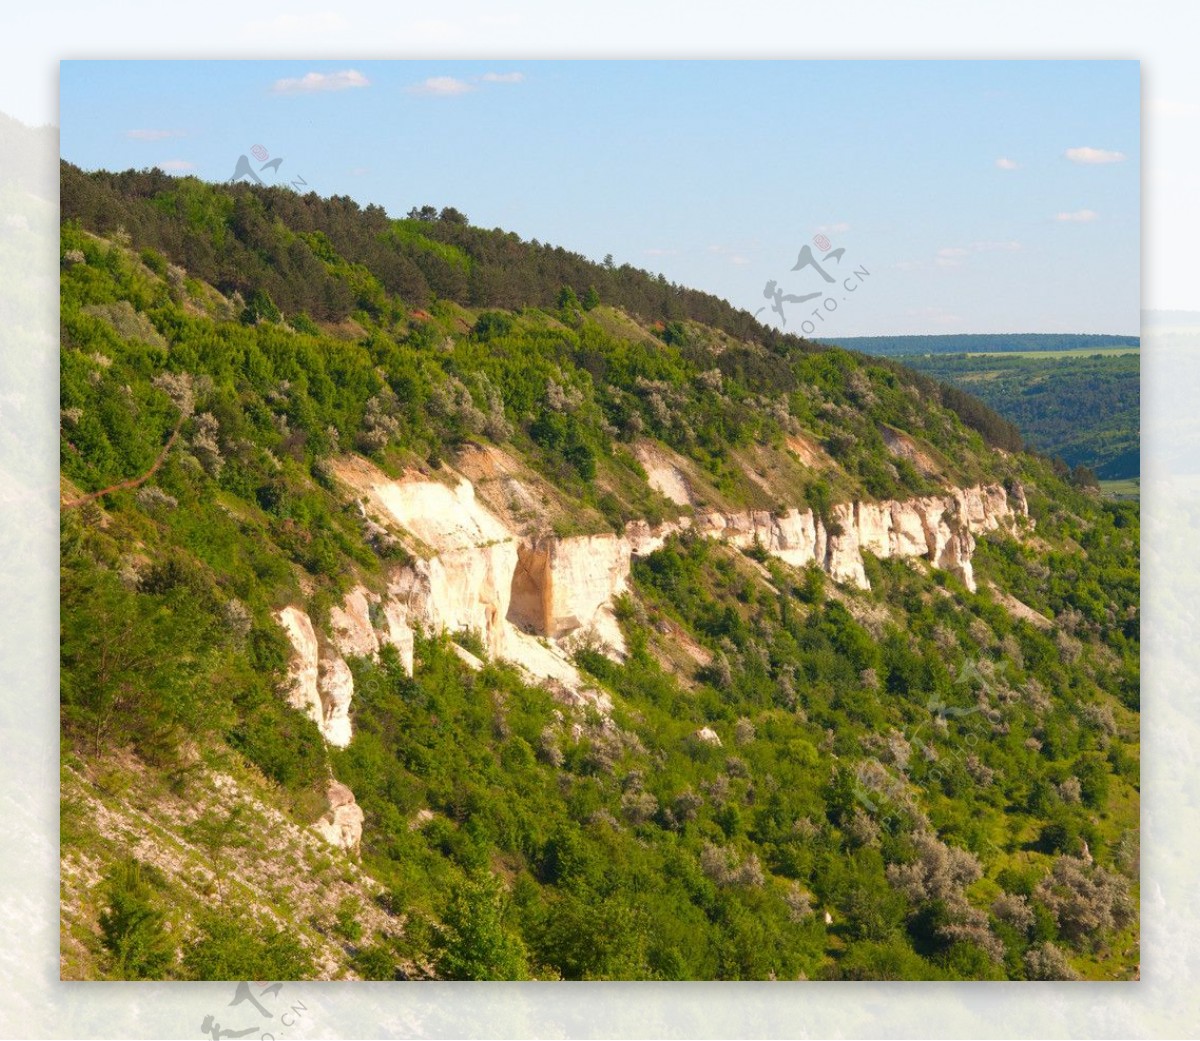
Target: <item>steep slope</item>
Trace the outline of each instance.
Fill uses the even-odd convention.
[[[970,428],[931,385],[900,368],[760,333],[700,296],[628,271],[593,293],[540,283],[490,290],[492,234],[452,221],[398,221],[335,201],[65,168],[62,260],[63,581],[64,877],[64,975],[139,978],[414,976],[623,978],[1128,976],[1136,966],[1137,512],[1068,487],[1039,459],[997,449],[1009,435],[975,404]],[[402,260],[461,271],[469,288],[454,301],[398,290]],[[514,271],[541,252],[516,240]]]

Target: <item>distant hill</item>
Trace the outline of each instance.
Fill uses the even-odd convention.
[[[1093,469],[1101,479],[1137,478],[1140,471],[1140,354],[1064,353],[1002,353],[990,354],[938,354],[904,357],[904,363],[937,380],[947,382],[978,398],[1018,427],[1026,445],[1069,464]]]
[[[1060,351],[1088,348],[1140,347],[1140,337],[1097,334],[1028,333],[995,334],[979,334],[875,336],[840,338],[818,338],[817,342],[875,355],[890,356],[992,352]]]

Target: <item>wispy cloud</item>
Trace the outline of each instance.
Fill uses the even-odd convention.
[[[945,268],[953,268],[962,266],[966,259],[973,254],[993,252],[1013,252],[1018,251],[1022,248],[1021,243],[1015,240],[984,240],[974,242],[966,247],[955,246],[942,248],[937,251],[935,259],[937,266]]]
[[[1084,146],[1066,149],[1065,156],[1072,161],[1081,164],[1106,164],[1124,161],[1128,157],[1122,152]]]
[[[483,82],[500,84],[515,84],[523,82],[525,78],[524,73],[517,71],[503,73],[489,72],[482,75],[481,79]]]
[[[1000,157],[995,160],[995,166],[999,169],[1006,171],[1010,171],[1018,169],[1019,165],[1016,161],[1006,157]]]
[[[999,241],[979,241],[971,244],[970,249],[974,252],[1014,252],[1022,249],[1022,245],[1019,241],[1013,240],[1003,240]]]
[[[817,227],[816,233],[832,234],[843,233],[850,230],[850,224],[843,221]]]
[[[184,131],[172,129],[133,129],[126,131],[125,136],[130,139],[145,141],[156,141],[184,136]]]
[[[189,161],[180,159],[173,159],[156,164],[159,168],[166,172],[182,172],[196,169],[195,164]]]
[[[960,267],[963,263],[963,259],[967,256],[969,251],[960,247],[945,247],[937,250],[936,260],[936,264],[940,267],[948,268],[953,267]]]
[[[462,80],[447,76],[440,76],[427,78],[420,83],[412,85],[408,89],[410,93],[444,97],[459,96],[475,89],[472,85]]]
[[[726,244],[714,243],[705,247],[708,253],[724,257],[730,263],[736,266],[744,266],[751,263],[750,255],[761,252],[761,246],[753,240],[740,244]]]
[[[1060,212],[1055,215],[1054,220],[1058,222],[1091,223],[1098,219],[1099,214],[1092,210],[1088,209],[1081,209],[1081,210],[1070,212]]]
[[[330,73],[311,72],[299,78],[286,78],[277,80],[271,89],[274,94],[300,94],[338,91],[369,86],[369,80],[361,73],[353,69]]]

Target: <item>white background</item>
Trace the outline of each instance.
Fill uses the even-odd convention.
[[[1143,567],[1145,660],[1143,672],[1143,981],[1130,984],[530,984],[287,984],[281,996],[306,1009],[276,1037],[425,1036],[654,1037],[1180,1037],[1200,1031],[1200,902],[1196,882],[1200,850],[1196,603],[1200,530],[1200,315],[1146,331],[1143,346]],[[1195,248],[1200,236],[1200,81],[1195,4],[964,0],[713,4],[709,0],[556,4],[534,2],[419,4],[208,3],[169,6],[132,0],[107,5],[46,3],[8,16],[0,52],[0,110],[29,123],[57,123],[57,60],[69,57],[777,57],[1133,58],[1142,60],[1144,133],[1144,307],[1200,310]],[[228,984],[61,984],[57,978],[57,226],[53,208],[26,199],[0,199],[0,316],[0,668],[0,1035],[15,1037],[201,1037],[201,1019],[228,1006],[234,991]],[[36,157],[42,161],[48,199],[56,199],[57,158],[49,147]]]

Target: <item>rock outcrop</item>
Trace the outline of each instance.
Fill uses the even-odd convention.
[[[704,511],[656,526],[634,521],[620,534],[519,539],[480,503],[465,480],[451,486],[416,477],[394,482],[381,475],[360,489],[402,530],[435,552],[398,570],[391,578],[382,608],[388,631],[372,634],[359,631],[368,613],[361,597],[335,614],[335,624],[347,628],[344,654],[352,644],[369,653],[373,640],[395,643],[411,663],[411,634],[415,626],[433,632],[470,631],[479,637],[490,656],[512,659],[536,676],[577,686],[580,680],[562,644],[583,634],[616,654],[624,653],[623,640],[613,612],[614,601],[627,590],[632,559],[660,548],[669,536],[688,530],[747,550],[756,545],[792,566],[818,565],[837,582],[868,588],[863,552],[880,557],[923,557],[935,567],[954,572],[973,590],[971,563],[975,533],[1013,526],[1017,513],[1025,513],[1023,494],[1017,491],[1011,502],[1004,488],[995,484],[905,501],[845,503],[832,507],[827,522],[810,511]]]
[[[353,793],[349,787],[335,780],[329,783],[326,791],[327,811],[312,827],[330,844],[351,852],[357,852],[360,846],[364,817],[363,811],[357,804]]]
[[[322,646],[308,614],[294,606],[286,606],[275,615],[293,648],[289,671],[288,701],[291,706],[306,713],[317,725],[326,741],[337,747],[347,747],[352,739],[350,710],[353,694],[353,676],[344,659],[332,648]],[[331,844],[347,850],[357,850],[361,838],[363,815],[350,789],[339,782],[331,781],[327,791],[328,810],[313,827]],[[375,633],[370,628],[369,613],[363,608],[367,621],[365,630],[355,622],[355,631],[348,633],[338,626],[338,618],[354,619],[360,608],[367,603],[364,590],[358,589],[349,594],[340,613],[331,612],[331,619],[341,646],[355,648],[366,647]]]
[[[654,527],[638,521],[629,526],[626,533],[634,556],[655,551],[670,535],[690,529],[705,537],[716,538],[746,550],[756,545],[794,567],[815,563],[836,581],[868,589],[862,555],[864,551],[881,558],[924,557],[935,567],[956,573],[972,591],[975,587],[971,563],[975,534],[1003,528],[1013,530],[1017,515],[1028,516],[1024,495],[1018,485],[1011,502],[1003,486],[989,485],[904,501],[841,503],[831,509],[828,525],[811,511],[790,510],[778,515],[767,511],[707,512]]]
[[[628,538],[610,534],[567,538],[548,538],[518,548],[518,565],[511,584],[512,592],[508,620],[538,635],[559,639],[585,628],[591,628],[602,641],[617,647],[622,646],[622,638],[611,610],[612,601],[625,590],[632,552]]]
[[[297,607],[287,606],[275,615],[288,637],[293,649],[289,670],[288,700],[292,707],[304,712],[315,722],[328,742],[338,747],[347,747],[352,737],[349,709],[353,692],[353,680],[349,669],[342,657],[330,648],[322,648],[309,616]]]
[[[372,656],[379,650],[380,640],[374,628],[371,617],[372,605],[379,603],[379,598],[360,586],[351,591],[345,598],[342,605],[331,608],[330,619],[333,639],[340,653],[347,656]]]
[[[291,703],[313,715],[330,743],[345,744],[352,738],[349,711],[354,686],[343,656],[375,656],[384,645],[396,646],[405,668],[412,673],[414,630],[473,634],[491,657],[514,661],[536,680],[555,680],[569,699],[603,699],[588,689],[571,661],[571,645],[582,638],[616,656],[624,653],[623,639],[614,614],[614,603],[627,589],[632,560],[659,549],[670,536],[687,530],[746,550],[755,546],[797,568],[815,563],[837,582],[868,589],[863,553],[882,558],[924,558],[934,567],[954,572],[972,590],[976,588],[971,563],[977,533],[1015,526],[1017,516],[1028,513],[1022,490],[988,485],[902,501],[841,503],[824,518],[807,511],[703,511],[658,525],[633,521],[622,534],[521,538],[479,501],[470,482],[458,477],[451,485],[415,475],[395,481],[363,464],[355,470],[362,506],[375,508],[414,552],[414,560],[392,572],[383,597],[359,586],[331,611],[332,649],[321,652],[310,622],[298,608],[288,607],[278,615],[294,646]]]

